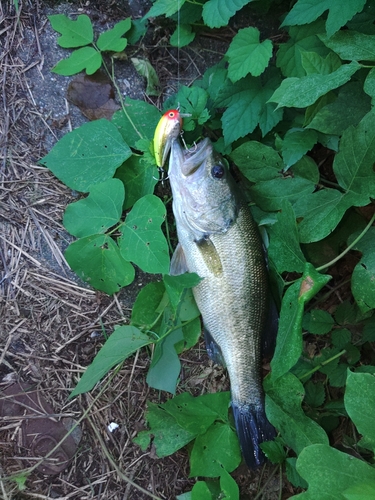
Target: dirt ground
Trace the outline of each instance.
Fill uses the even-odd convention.
[[[95,391],[68,401],[68,394],[102,345],[105,335],[111,333],[115,325],[127,323],[132,304],[138,291],[150,278],[139,272],[135,283],[111,297],[94,291],[79,281],[66,264],[63,252],[71,239],[62,226],[62,216],[65,206],[78,196],[37,163],[61,136],[85,121],[80,112],[66,101],[66,91],[69,79],[50,73],[50,69],[66,53],[56,45],[57,34],[51,30],[46,14],[66,12],[74,14],[87,13],[100,29],[110,25],[109,20],[142,15],[147,2],[86,2],[55,6],[43,2],[18,0],[18,12],[11,2],[0,2],[0,83],[1,87],[0,140],[0,391],[19,381],[52,406],[54,421],[71,428],[76,450],[72,459],[64,470],[54,475],[45,473],[24,439],[25,418],[9,415],[0,417],[0,498],[5,499],[171,499],[191,489],[196,479],[189,479],[187,451],[162,459],[157,458],[153,449],[143,452],[131,441],[145,425],[144,416],[148,401],[160,402],[166,395],[149,389],[145,381],[149,360],[147,353],[142,351],[127,361],[115,377],[111,372]],[[252,472],[242,465],[235,474],[243,499],[280,499],[283,482],[274,466],[267,465],[262,471]],[[182,360],[184,385],[201,394],[220,384],[228,388],[224,373],[211,369],[204,349],[201,344]],[[144,83],[128,61],[117,67],[118,82],[122,92],[134,98],[143,98]],[[170,91],[176,83],[173,68],[174,54],[163,48],[158,60],[164,90]],[[184,65],[199,77],[204,59],[201,46],[195,59],[186,52]],[[151,40],[148,50],[152,54],[158,44]],[[283,499],[291,496],[284,483]],[[107,426],[116,423],[119,427],[111,432]],[[38,418],[38,412],[31,417],[26,404],[25,411],[30,418]],[[14,479],[24,484],[21,490]]]

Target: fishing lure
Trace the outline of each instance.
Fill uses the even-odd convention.
[[[154,153],[157,167],[162,170],[165,163],[173,141],[178,137],[182,128],[182,114],[176,109],[170,109],[161,118],[155,130],[154,139]]]

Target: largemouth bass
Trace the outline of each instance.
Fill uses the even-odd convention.
[[[171,274],[181,274],[185,272],[195,272],[203,279],[192,291],[203,318],[207,350],[213,360],[227,367],[231,386],[231,404],[242,452],[248,466],[254,469],[266,461],[259,444],[275,437],[275,431],[265,414],[261,374],[262,338],[267,322],[269,295],[268,276],[261,238],[248,206],[238,195],[238,190],[223,159],[215,153],[211,141],[207,138],[190,150],[184,150],[175,138],[170,144],[171,150],[168,172],[173,195],[173,207],[179,242],[171,262]]]

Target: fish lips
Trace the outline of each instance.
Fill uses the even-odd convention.
[[[169,168],[170,173],[177,169],[181,172],[183,176],[187,177],[191,175],[199,169],[213,152],[213,147],[211,142],[207,137],[203,141],[191,148],[184,151],[178,140],[174,140],[171,145],[170,167]]]

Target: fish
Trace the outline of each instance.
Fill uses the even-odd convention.
[[[261,237],[248,205],[234,180],[224,159],[216,153],[208,137],[189,149],[183,148],[176,135],[167,146],[170,153],[168,174],[173,197],[173,209],[178,238],[178,244],[171,260],[171,275],[178,275],[187,272],[198,274],[202,279],[193,289],[195,300],[202,316],[207,351],[213,362],[226,366],[230,381],[231,405],[242,454],[249,468],[256,469],[265,462],[266,458],[260,446],[262,442],[272,440],[277,433],[267,418],[261,372],[263,337],[269,338],[268,328],[275,324],[274,319],[270,320],[270,295],[267,265]]]

